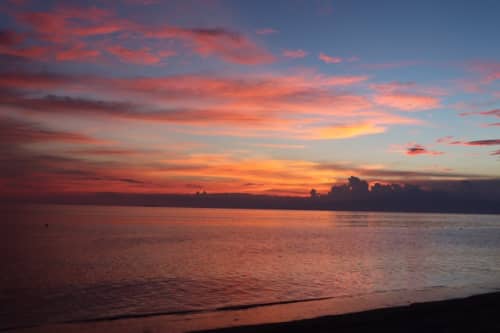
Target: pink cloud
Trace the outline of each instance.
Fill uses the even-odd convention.
[[[406,155],[414,156],[417,155],[429,155],[434,156],[443,155],[444,153],[445,152],[435,151],[429,150],[423,146],[419,144],[410,144],[410,145],[406,147]]]
[[[323,53],[320,53],[319,55],[319,59],[328,64],[335,64],[340,63],[343,61],[342,58],[338,57],[335,57],[329,56]]]
[[[366,64],[360,64],[360,67],[367,69],[374,70],[381,70],[399,68],[404,67],[408,67],[420,64],[422,62],[416,61],[401,61],[397,62],[384,63]]]
[[[56,59],[60,61],[70,61],[79,60],[94,59],[100,55],[100,51],[96,50],[86,49],[85,44],[79,43],[67,49],[56,52]]]
[[[500,109],[493,109],[493,110],[477,112],[463,112],[458,115],[462,116],[467,116],[476,115],[487,116],[500,117]],[[490,124],[486,124],[483,126],[490,127],[495,127],[500,126],[500,123],[488,123]]]
[[[215,55],[227,61],[241,64],[252,65],[273,62],[275,58],[265,50],[244,36],[235,32],[220,28],[208,29],[210,28],[196,28],[190,29],[168,26],[160,29],[145,31],[146,37],[164,39],[178,39],[183,40],[192,45],[195,51],[200,55],[206,57],[206,56]]]
[[[54,142],[77,143],[98,143],[103,142],[82,134],[61,131],[57,131],[44,128],[35,123],[22,121],[4,117],[0,117],[0,142],[12,144],[27,143]]]
[[[196,97],[206,99],[230,98],[240,100],[267,99],[272,98],[282,98],[293,99],[298,102],[304,96],[309,102],[313,97],[327,101],[331,98],[342,98],[347,96],[334,91],[330,94],[323,89],[327,88],[346,87],[366,81],[369,77],[363,76],[349,76],[325,75],[314,73],[306,73],[294,75],[251,75],[240,77],[230,77],[207,75],[176,75],[147,78],[142,77],[117,79],[93,76],[76,76],[46,73],[16,72],[18,73],[3,73],[0,77],[0,86],[22,89],[44,89],[67,88],[90,89],[97,86],[99,90],[115,91],[124,90],[128,93],[135,92],[146,93],[150,96],[156,96],[163,100],[169,100]],[[349,99],[349,103],[356,104],[355,100]],[[363,98],[366,107],[366,99]]]
[[[17,74],[0,75],[0,86],[27,91],[42,89],[47,91],[45,97],[29,97],[21,95],[3,96],[1,101],[3,105],[31,116],[42,113],[57,113],[77,117],[102,117],[163,123],[176,123],[197,128],[182,127],[183,131],[203,133],[209,135],[260,136],[279,136],[312,139],[320,138],[335,139],[381,133],[390,125],[419,123],[414,119],[380,111],[373,111],[373,104],[363,96],[337,90],[363,82],[368,78],[361,76],[329,76],[313,73],[306,73],[294,75],[250,75],[242,77],[221,77],[197,75],[178,75],[148,78],[109,78],[90,76],[66,76],[50,74]],[[98,93],[103,99],[93,99],[58,96],[64,93],[75,94]],[[340,125],[324,126],[333,122]],[[133,99],[134,103],[126,102]]]
[[[303,58],[307,56],[308,54],[309,53],[301,49],[296,49],[298,50],[284,50],[281,54],[285,57],[292,58]]]
[[[474,62],[469,64],[468,68],[473,71],[480,73],[482,75],[481,84],[488,84],[500,79],[500,62]]]
[[[496,145],[500,145],[500,139],[496,139],[476,140],[470,141],[456,140],[451,136],[447,136],[438,139],[437,142],[440,143],[454,145],[475,146],[485,146]]]
[[[160,3],[160,0],[126,0],[127,3],[135,5],[149,5],[156,4]]]
[[[114,18],[112,12],[94,7],[86,8],[79,8],[61,7],[48,12],[29,12],[18,14],[17,17],[20,22],[28,25],[43,39],[51,42],[60,43],[74,40],[75,36],[87,36],[107,34],[124,30],[128,25],[127,21]]]
[[[149,48],[135,49],[131,49],[123,47],[119,45],[108,46],[107,51],[119,58],[121,62],[140,64],[151,65],[156,64],[160,62],[162,57],[174,56],[176,52],[167,50],[159,52],[157,55],[153,54]]]
[[[493,110],[477,112],[465,112],[458,114],[461,116],[479,115],[490,116],[500,117],[500,109],[493,109]]]
[[[462,144],[472,146],[483,146],[496,145],[500,145],[500,139],[490,139],[488,140],[480,140],[463,142]]]
[[[441,106],[438,96],[446,93],[438,88],[426,88],[417,86],[415,83],[409,82],[410,83],[391,82],[393,83],[381,84],[376,84],[371,86],[376,92],[374,99],[375,103],[384,106],[405,111],[417,111],[433,109],[437,108]]]
[[[279,31],[275,29],[271,28],[263,28],[256,30],[256,34],[261,35],[268,35],[275,34],[279,33]]]
[[[2,30],[4,31],[0,31],[0,46],[7,47],[11,47],[20,44],[24,39],[24,35],[14,31]]]
[[[433,109],[437,108],[441,105],[439,99],[431,96],[426,96],[409,94],[405,93],[393,93],[389,94],[380,94],[375,96],[374,101],[378,104],[389,107],[406,111],[413,111]]]
[[[83,38],[92,37],[99,38],[116,35],[123,39],[132,36],[139,36],[150,39],[164,39],[179,40],[184,42],[184,46],[203,57],[216,56],[226,61],[241,64],[253,65],[272,62],[274,58],[270,53],[242,34],[222,28],[189,28],[170,26],[157,27],[141,24],[117,17],[113,12],[95,7],[85,8],[78,8],[60,7],[48,12],[31,12],[21,13],[16,16],[21,24],[28,25],[41,40],[59,45],[77,42],[83,42]],[[134,63],[156,63],[157,59],[143,48],[136,50],[127,50],[123,49],[113,51],[120,54],[122,59],[133,60]],[[145,61],[140,61],[132,52],[141,53],[145,56]]]
[[[323,16],[327,16],[331,15],[334,11],[334,8],[331,0],[320,0],[316,2],[317,8],[317,12],[318,14]]]
[[[66,151],[73,155],[80,155],[109,156],[133,156],[145,153],[140,151],[128,149],[112,148],[92,148],[88,149],[84,149],[72,150]]]
[[[278,136],[307,139],[336,139],[381,133],[390,125],[403,124],[416,124],[415,120],[384,112],[372,112],[373,104],[366,98],[357,94],[345,93],[344,89],[367,80],[367,76],[331,76],[308,72],[291,75],[249,75],[241,77],[224,77],[196,75],[182,75],[148,78],[110,78],[87,76],[66,76],[43,73],[38,75],[21,73],[0,77],[0,85],[30,90],[43,89],[61,94],[66,91],[74,95],[91,93],[106,97],[102,100],[52,96],[7,102],[13,107],[28,111],[29,117],[42,112],[59,113],[74,117],[105,117],[126,120],[181,124],[177,128],[189,132],[195,131],[209,135],[221,135],[274,137]],[[176,106],[169,109],[158,107],[166,103]],[[121,102],[116,100],[134,100],[137,105]],[[202,108],[193,106],[192,102],[206,105]],[[325,122],[339,124],[325,127]]]
[[[474,77],[461,80],[458,81],[459,84],[465,91],[473,93],[483,92],[487,86],[496,81],[500,79],[500,62],[486,62],[477,61],[466,64],[466,69],[475,74]]]
[[[438,143],[442,143],[447,144],[453,141],[456,141],[453,138],[453,136],[447,136],[439,138],[435,141]]]
[[[30,0],[9,0],[7,1],[13,5],[20,6],[25,4]]]
[[[41,46],[36,46],[21,48],[12,48],[4,47],[0,46],[0,54],[2,54],[19,57],[25,58],[36,59],[40,59],[46,55],[47,55],[49,51],[47,47]]]

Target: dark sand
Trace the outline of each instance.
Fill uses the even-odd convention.
[[[468,298],[413,304],[406,306],[373,310],[350,314],[327,316],[309,319],[279,323],[245,326],[208,330],[199,332],[241,333],[246,332],[493,332],[500,333],[500,292],[469,297]]]

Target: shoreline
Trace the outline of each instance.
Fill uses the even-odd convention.
[[[209,206],[195,205],[191,206],[181,205],[127,204],[123,204],[91,203],[75,203],[53,202],[15,202],[8,205],[9,208],[12,204],[22,206],[28,205],[33,206],[84,206],[130,208],[164,208],[187,209],[210,209],[233,210],[247,210],[278,211],[321,212],[335,212],[358,213],[377,213],[400,214],[427,214],[450,215],[475,215],[500,216],[500,211],[488,212],[480,211],[476,212],[466,211],[453,211],[431,210],[400,210],[368,209],[342,209],[320,208],[299,208],[289,207],[285,208],[265,207],[249,207]]]
[[[413,303],[409,305],[377,309],[360,312],[312,318],[285,322],[256,325],[238,326],[208,330],[194,331],[200,333],[235,333],[258,332],[371,332],[494,332],[500,332],[500,321],[498,317],[500,306],[500,292],[497,292],[455,299],[417,303]]]
[[[238,308],[234,310],[201,312],[192,314],[178,314],[109,319],[111,320],[76,321],[4,330],[5,332],[28,333],[77,333],[92,332],[96,333],[107,332],[113,333],[202,332],[222,333],[243,332],[302,332],[306,331],[319,332],[375,332],[379,330],[386,332],[412,332],[406,326],[395,327],[396,324],[418,327],[418,332],[426,330],[437,331],[432,325],[444,324],[441,317],[429,321],[429,314],[444,312],[452,318],[459,317],[470,323],[481,320],[484,324],[495,328],[494,332],[500,332],[500,320],[496,323],[492,321],[500,308],[500,292],[498,288],[463,288],[433,287],[425,290],[409,291],[394,291],[354,296],[343,296],[322,300],[270,305],[248,308]],[[462,322],[458,325],[450,319],[446,327],[453,327],[453,332],[463,332],[456,328],[468,327],[467,332],[477,332],[476,327],[470,327]],[[383,319],[389,316],[394,325],[390,327],[379,326],[387,321]],[[422,327],[415,324],[423,320],[431,326]],[[367,330],[352,330],[352,327],[363,327]]]

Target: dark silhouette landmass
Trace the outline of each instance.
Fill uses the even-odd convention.
[[[370,187],[366,181],[356,177],[350,177],[346,183],[332,186],[330,191],[326,194],[321,195],[314,189],[310,190],[310,197],[286,196],[258,195],[235,193],[221,193],[209,194],[204,191],[193,194],[160,194],[98,193],[75,195],[54,196],[49,198],[44,198],[43,202],[70,204],[125,205],[140,206],[164,206],[210,208],[282,209],[309,210],[336,210],[359,211],[403,212],[481,213],[486,214],[500,214],[500,182],[496,180],[488,181],[488,188],[479,182],[463,181],[448,184],[442,189],[427,189],[414,184],[385,184],[375,183]]]
[[[397,332],[468,332],[492,332],[500,332],[500,321],[498,317],[498,309],[500,309],[500,293],[493,293],[460,299],[413,304],[406,306],[373,310],[349,314],[329,316],[279,323],[224,328],[204,331],[206,333],[235,333],[258,332],[262,333],[279,332],[313,332],[317,333],[330,332],[360,333],[365,332],[382,332],[386,333]]]

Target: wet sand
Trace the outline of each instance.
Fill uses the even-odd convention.
[[[243,326],[201,331],[197,332],[228,333],[261,332],[500,332],[500,292],[458,299],[411,304],[407,306],[402,306],[341,315],[325,316],[316,318],[269,324]]]
[[[417,291],[392,291],[352,297],[337,297],[329,299],[281,304],[273,304],[255,307],[244,307],[232,308],[221,311],[209,311],[190,314],[150,315],[98,319],[67,323],[57,323],[7,330],[9,332],[38,333],[155,333],[166,332],[170,333],[193,332],[414,332],[500,332],[500,293],[498,288],[485,288],[458,289],[454,288],[433,288]]]

